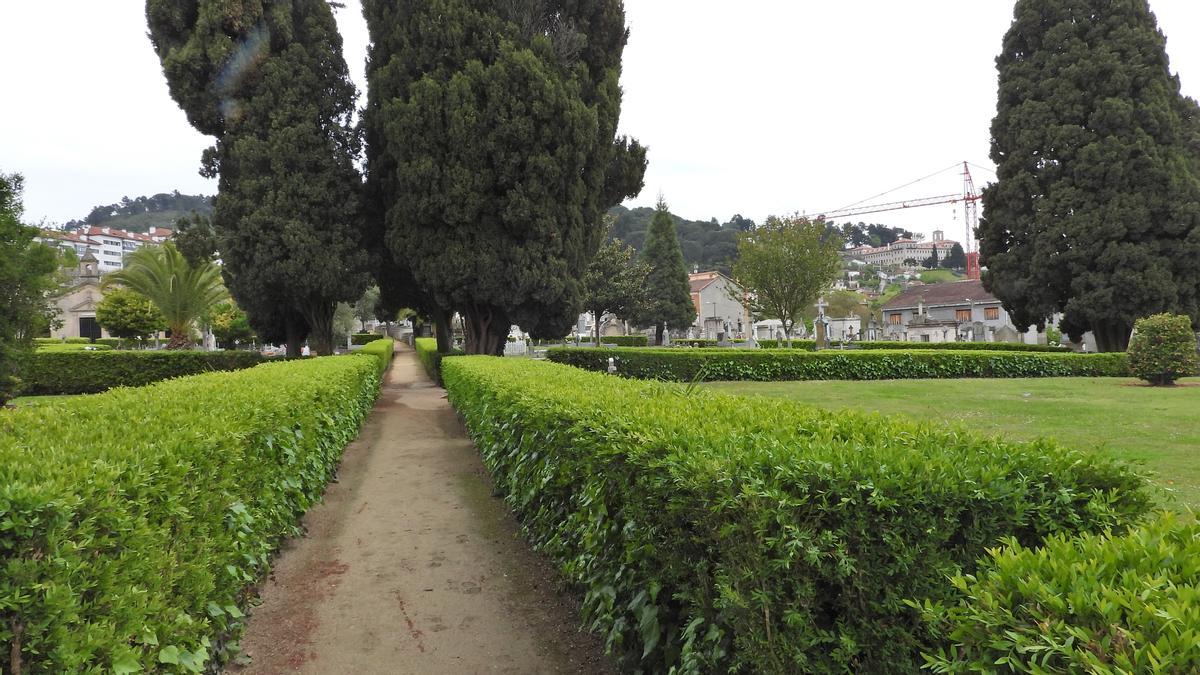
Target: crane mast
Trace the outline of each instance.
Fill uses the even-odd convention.
[[[945,204],[962,204],[965,229],[963,245],[967,260],[966,272],[969,279],[980,279],[979,254],[975,247],[974,234],[978,224],[978,203],[981,197],[977,191],[967,161],[962,161],[962,194],[949,194],[906,200],[854,206],[818,214],[817,219],[847,218],[855,216]]]

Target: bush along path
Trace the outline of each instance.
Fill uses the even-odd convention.
[[[330,485],[323,502],[304,516],[307,536],[287,543],[276,560],[272,577],[261,585],[262,604],[252,612],[241,646],[250,663],[228,668],[233,673],[334,672],[385,673],[614,673],[597,639],[579,632],[578,608],[559,589],[552,567],[529,549],[502,500],[494,498],[484,466],[440,388],[431,384],[412,350],[397,352],[378,401],[358,440],[346,449],[337,484]]]

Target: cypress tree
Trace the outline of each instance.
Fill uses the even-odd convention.
[[[1063,312],[1062,329],[1077,340],[1090,329],[1101,351],[1124,350],[1136,318],[1169,310],[1199,320],[1200,186],[1197,182],[1197,119],[1195,102],[1181,96],[1178,79],[1170,72],[1164,39],[1145,0],[1019,0],[998,61],[999,87],[997,114],[992,124],[992,158],[998,168],[998,181],[983,190],[984,217],[978,231],[985,286],[1002,300],[1019,327],[1040,326],[1055,312]]]
[[[341,39],[329,4],[323,0],[278,0],[247,4],[238,0],[146,0],[151,39],[163,65],[171,93],[198,131],[216,137],[216,145],[204,153],[202,174],[220,178],[212,225],[228,288],[264,340],[285,340],[292,354],[307,334],[319,354],[332,352],[332,318],[337,301],[354,301],[369,283],[369,261],[364,243],[361,207],[361,179],[353,163],[360,149],[359,137],[351,123],[356,97],[341,50]]]
[[[692,301],[688,275],[685,267],[674,221],[664,200],[660,197],[648,228],[640,259],[649,267],[644,305],[637,318],[636,323],[655,326],[655,345],[661,345],[664,331],[668,328],[682,328],[690,325],[696,320],[696,310]]]
[[[433,0],[419,4],[366,0],[363,6],[372,41],[368,61],[368,103],[364,113],[369,200],[394,265],[399,263],[442,311],[459,311],[467,320],[467,352],[501,353],[510,324],[517,323],[536,337],[561,336],[582,310],[582,271],[602,240],[602,214],[615,203],[640,191],[646,151],[636,142],[614,137],[620,109],[620,58],[627,37],[620,0],[504,0]]]

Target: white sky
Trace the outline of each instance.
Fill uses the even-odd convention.
[[[1011,18],[1012,0],[844,0],[837,2],[771,0],[625,0],[631,38],[624,57],[622,131],[651,147],[645,192],[628,205],[652,205],[661,191],[675,213],[687,218],[726,220],[736,212],[759,221],[769,214],[834,209],[909,182],[963,160],[988,167],[988,130],[995,104],[995,57]],[[24,173],[26,221],[60,222],[84,217],[92,206],[159,192],[214,193],[216,183],[197,176],[200,152],[212,141],[194,131],[169,95],[147,33],[140,0],[0,0],[0,63],[4,64],[4,104],[0,106],[0,171]],[[1200,4],[1194,0],[1150,0],[1186,94],[1200,98]],[[940,226],[957,239],[964,225],[952,206],[939,206],[861,217],[928,233]],[[361,89],[366,36],[357,0],[338,13],[351,69]],[[952,171],[890,196],[887,200],[954,193],[961,190],[961,176]],[[980,188],[992,175],[977,169],[974,176]]]

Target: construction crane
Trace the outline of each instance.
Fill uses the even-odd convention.
[[[969,162],[963,160],[961,164],[962,176],[962,191],[958,194],[948,194],[898,201],[864,204],[864,202],[881,197],[957,167],[958,163],[910,183],[842,208],[818,213],[814,218],[827,220],[900,210],[947,204],[962,204],[965,228],[964,248],[967,261],[966,273],[969,279],[980,279],[979,254],[974,245],[974,232],[978,223],[978,204],[980,196],[976,189],[969,167]]]

